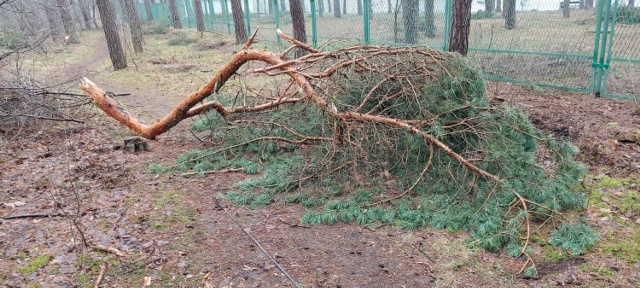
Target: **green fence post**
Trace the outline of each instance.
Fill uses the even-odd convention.
[[[249,35],[251,35],[252,31],[251,33],[250,18],[250,11],[249,4],[248,0],[244,0],[245,12],[245,17],[247,33]]]
[[[223,10],[225,15],[226,21],[227,26],[228,34],[231,34],[231,24],[229,10],[228,4],[228,0],[223,0]]]
[[[605,8],[605,13],[597,16],[600,17],[604,17],[604,22],[602,27],[602,31],[606,34],[601,38],[599,50],[599,54],[597,66],[597,71],[595,87],[595,97],[602,97],[602,84],[604,75],[605,63],[605,59],[607,44],[607,33],[609,33],[609,16],[611,12],[611,1],[600,1],[604,2]]]
[[[602,21],[603,1],[597,1],[596,12],[596,18],[595,35],[593,53],[591,74],[590,89],[590,93],[595,93],[596,89],[596,85],[597,79],[599,73],[598,66],[599,48],[601,33],[602,25]]]
[[[613,5],[613,10],[611,13],[611,29],[609,33],[608,47],[606,53],[606,58],[603,64],[603,69],[604,73],[602,83],[600,96],[606,96],[607,85],[606,85],[608,77],[612,54],[613,53],[612,49],[615,33],[615,28],[617,17],[618,0],[615,0]]]
[[[209,14],[211,26],[211,30],[214,31],[215,31],[215,13],[213,4],[213,0],[208,0],[207,3],[209,10]]]
[[[370,44],[370,14],[369,16],[370,10],[370,0],[364,0],[363,6],[364,26],[364,40],[365,44]]]
[[[272,2],[275,18],[276,31],[280,29],[280,18],[279,14],[280,12],[278,0],[273,0]],[[281,39],[277,33],[276,34],[276,39],[279,46],[283,45],[282,44]]]
[[[310,0],[311,18],[312,41],[312,46],[317,49],[317,22],[316,9],[316,5],[315,0]]]
[[[453,0],[446,0],[445,6],[444,21],[443,42],[443,51],[448,51],[448,49],[451,27],[452,23],[452,4]]]

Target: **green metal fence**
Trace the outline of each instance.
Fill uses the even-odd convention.
[[[640,8],[628,7],[624,0],[502,0],[500,6],[497,0],[473,0],[468,56],[481,67],[487,79],[536,85],[611,97],[640,100]],[[452,0],[303,0],[308,40],[313,46],[332,47],[354,44],[397,45],[418,45],[445,50],[448,44],[452,13]],[[248,31],[260,27],[259,38],[273,43],[282,44],[274,31],[278,28],[289,34],[294,33],[287,0],[242,0],[246,24]],[[230,34],[234,31],[229,0],[202,0],[206,30]],[[183,27],[192,28],[196,26],[192,0],[177,0]],[[154,21],[170,24],[170,15],[166,2],[152,5]],[[512,17],[503,12],[509,2],[516,6]],[[515,20],[515,28],[506,29],[506,17]],[[140,19],[147,19],[143,4],[139,4]],[[417,28],[417,34],[411,37],[410,28]],[[564,8],[564,3],[568,3],[568,9]]]

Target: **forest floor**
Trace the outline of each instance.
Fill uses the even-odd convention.
[[[190,121],[185,121],[155,141],[150,141],[152,152],[126,153],[120,149],[123,138],[131,134],[94,107],[87,107],[82,115],[95,114],[83,124],[57,123],[26,131],[3,127],[0,146],[0,276],[2,287],[92,287],[102,267],[106,267],[103,287],[252,287],[274,287],[293,286],[284,271],[303,287],[546,287],[558,285],[600,287],[640,287],[640,104],[554,90],[529,89],[506,83],[487,82],[489,97],[522,108],[540,129],[557,137],[573,141],[581,150],[578,158],[589,166],[581,188],[589,193],[589,209],[582,212],[601,237],[601,241],[583,256],[572,256],[537,238],[533,245],[533,258],[538,267],[539,277],[525,278],[516,274],[524,261],[508,257],[504,252],[494,253],[470,249],[464,242],[470,236],[464,232],[450,232],[428,228],[408,231],[392,226],[362,226],[351,224],[304,226],[298,222],[305,209],[299,205],[274,204],[253,209],[217,200],[216,196],[237,182],[250,176],[239,172],[187,178],[178,173],[151,174],[149,165],[173,165],[180,154],[195,149],[211,148],[213,144],[197,140],[189,129]],[[40,71],[60,80],[85,76],[109,91],[133,95],[116,98],[146,124],[160,118],[186,95],[205,83],[211,75],[238,47],[226,36],[206,34],[198,39],[192,31],[147,36],[147,52],[132,59],[129,68],[114,72],[110,70],[109,58],[103,36],[97,32],[83,34],[82,44],[53,49],[46,56],[37,55],[30,59]],[[83,246],[83,238],[88,242],[118,249],[127,254],[123,257]],[[279,263],[281,269],[270,260],[261,247]]]

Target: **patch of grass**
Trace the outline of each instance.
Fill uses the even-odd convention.
[[[27,275],[31,274],[35,272],[39,269],[45,266],[51,261],[52,257],[51,255],[41,255],[35,257],[28,262],[25,266],[23,266],[18,269],[19,273],[23,275]]]
[[[571,256],[566,251],[554,248],[554,247],[547,245],[542,248],[544,256],[546,261],[555,263],[560,262],[569,258]]]
[[[614,256],[624,260],[631,264],[640,262],[640,233],[640,229],[636,229],[633,234],[629,238],[625,239],[621,237],[623,239],[613,239],[607,243],[603,243],[602,252],[609,253]]]
[[[602,276],[607,278],[611,277],[615,275],[614,271],[606,267],[593,267],[588,263],[584,263],[577,266],[584,272],[591,272],[596,273]]]
[[[162,207],[169,203],[174,203],[178,200],[178,196],[172,192],[171,191],[168,191],[164,192],[156,199],[155,204],[156,207]]]
[[[182,32],[177,32],[176,35],[167,42],[167,45],[172,46],[185,46],[193,44],[193,43],[197,42],[197,39],[195,38],[190,37],[188,33]]]

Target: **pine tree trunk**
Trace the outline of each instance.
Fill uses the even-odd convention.
[[[515,28],[516,24],[516,0],[504,0],[505,6],[504,10],[505,22],[505,29],[510,30]]]
[[[387,0],[388,8],[387,12],[388,14],[392,14],[393,10],[393,8],[391,0]]]
[[[71,6],[68,0],[57,0],[57,5],[59,8],[59,12],[61,16],[65,32],[68,37],[67,44],[79,44],[79,39],[77,33],[76,28],[73,22],[70,12]]]
[[[318,3],[318,13],[320,17],[323,17],[324,15],[324,9],[325,11],[324,4],[324,0],[320,0]]]
[[[172,18],[172,23],[174,28],[177,29],[182,29],[182,25],[180,19],[179,12],[176,4],[176,0],[168,0],[169,6],[171,12]]]
[[[347,0],[343,0],[343,13],[341,14],[346,15],[347,13]]]
[[[496,4],[495,8],[496,6],[495,11],[498,12],[502,12],[502,4],[501,0],[496,0]]]
[[[151,0],[144,0],[145,8],[147,19],[148,22],[153,22],[153,16],[151,8]]]
[[[468,40],[470,25],[471,5],[473,0],[453,0],[453,11],[451,28],[450,41],[448,51],[452,52],[456,52],[466,57],[468,50]]]
[[[563,3],[563,17],[565,18],[569,18],[570,16],[570,0],[564,0]]]
[[[85,26],[88,29],[86,30],[91,30],[92,28],[90,16],[89,7],[87,4],[86,0],[79,0],[78,3],[83,19]]]
[[[274,12],[273,5],[274,7],[273,0],[267,0],[268,6],[268,13],[271,15],[273,15]]]
[[[240,44],[246,42],[248,38],[246,29],[244,21],[244,13],[243,13],[241,0],[230,0],[235,31],[236,44]]]
[[[485,0],[485,11],[487,14],[488,15],[492,15],[493,13],[494,7],[495,5],[494,0]]]
[[[307,39],[306,38],[306,33],[303,8],[301,2],[305,0],[289,0],[290,11],[290,15],[291,15],[294,33],[294,38],[299,41],[306,43]],[[304,56],[306,51],[302,49],[298,48],[296,51],[296,57],[300,57]]]
[[[116,22],[116,10],[112,3],[108,0],[97,0],[97,5],[100,15],[101,21],[106,38],[110,56],[114,70],[122,69],[127,67],[126,58],[121,43],[118,33],[118,30]]]
[[[59,36],[60,34],[60,28],[58,16],[53,8],[56,5],[54,5],[49,1],[47,1],[43,6],[47,20],[49,27],[51,36]]]
[[[125,0],[125,11],[130,30],[135,53],[143,53],[143,46],[144,38],[142,28],[137,13],[137,9],[136,5],[135,0]]]
[[[92,12],[93,10],[92,17],[93,23],[97,30],[101,28],[98,23],[97,21],[97,17],[98,13],[96,9],[96,4],[95,0],[92,0]]]
[[[425,16],[426,28],[425,35],[430,38],[434,38],[435,36],[435,25],[434,8],[435,0],[425,0],[425,6],[424,8],[425,12]]]
[[[197,31],[202,32],[206,31],[205,30],[205,26],[203,16],[202,5],[201,0],[193,0],[196,19],[197,27]]]
[[[417,44],[417,25],[419,6],[419,0],[401,0],[402,4],[403,14],[402,16],[405,33],[404,42],[410,44]]]
[[[357,15],[362,15],[363,13],[363,9],[362,4],[363,6],[362,0],[357,0]]]
[[[327,9],[328,7],[327,12],[331,13],[332,11],[332,5],[331,0],[327,0],[327,5],[328,3]]]
[[[340,0],[334,0],[334,17],[337,18],[341,18]]]

